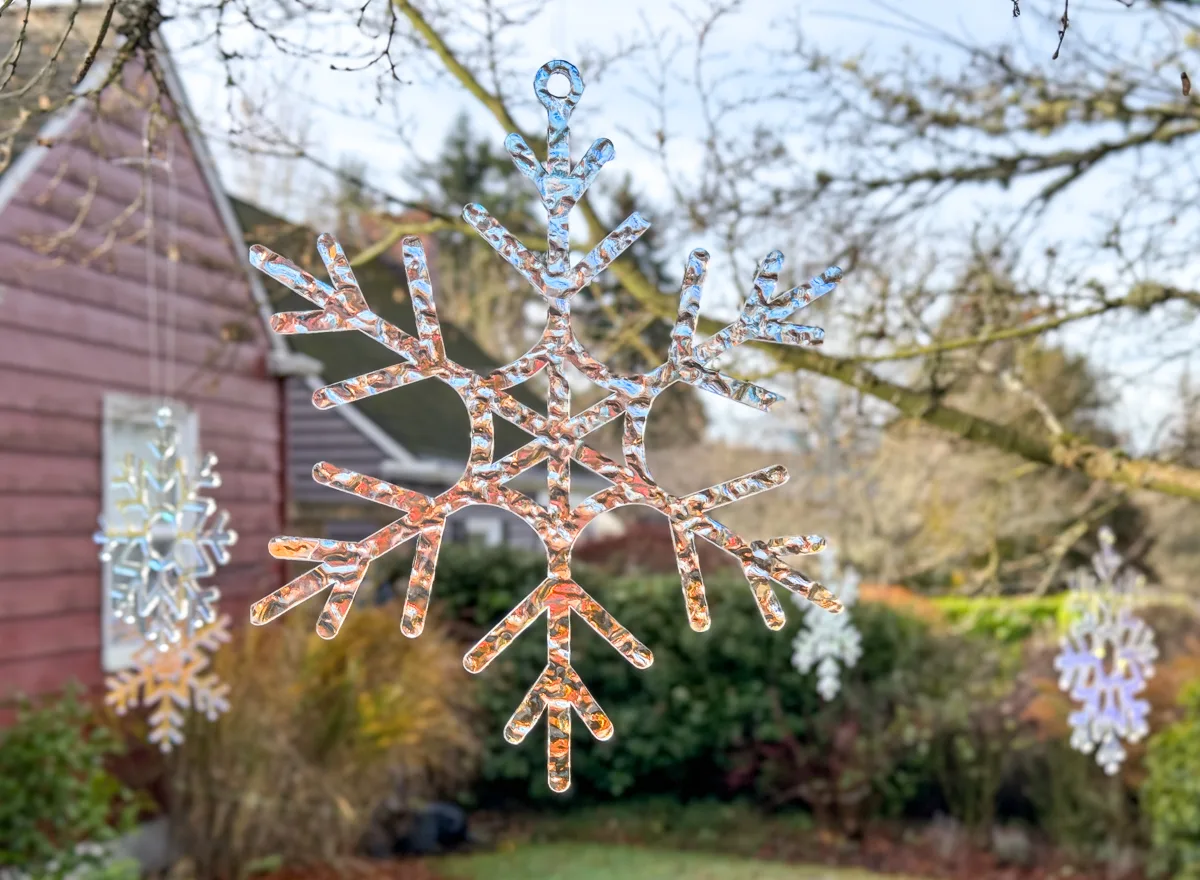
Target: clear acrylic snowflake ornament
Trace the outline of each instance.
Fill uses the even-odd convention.
[[[111,609],[117,618],[137,628],[143,637],[164,650],[214,620],[219,589],[198,583],[229,561],[228,548],[236,544],[237,533],[228,528],[228,514],[200,492],[221,486],[214,455],[207,455],[194,473],[178,451],[178,429],[169,407],[163,406],[156,411],[154,436],[146,445],[146,457],[129,455],[110,486],[116,495],[117,522],[106,521],[102,515],[94,540],[101,545],[100,558],[111,565]]]
[[[182,743],[185,713],[190,709],[203,713],[211,722],[229,709],[229,686],[208,669],[211,654],[229,640],[229,617],[223,614],[216,621],[193,633],[186,635],[164,652],[147,641],[135,655],[133,667],[106,678],[106,703],[120,716],[139,706],[150,709],[149,720],[151,727],[148,739],[166,753]]]
[[[840,692],[842,668],[853,668],[861,656],[861,636],[848,612],[835,615],[824,613],[821,608],[796,597],[805,614],[804,625],[794,640],[793,666],[801,673],[807,673],[816,667],[817,691],[825,701],[831,700]],[[822,575],[827,584],[841,584],[836,593],[838,599],[847,610],[856,603],[858,597],[859,575],[853,568],[847,567],[839,575],[836,557],[831,549],[822,553]]]
[[[709,612],[694,541],[701,537],[737,557],[767,626],[778,630],[786,620],[772,585],[779,585],[830,612],[841,608],[829,591],[791,568],[782,557],[819,551],[823,539],[801,536],[747,541],[714,518],[713,509],[782,485],[788,474],[782,466],[767,468],[693,494],[673,495],[656,484],[646,463],[645,430],[652,403],[678,381],[765,411],[780,399],[771,390],[722,374],[713,364],[721,355],[750,340],[797,345],[820,344],[822,330],[789,322],[791,314],[834,289],[841,274],[835,267],[795,289],[777,290],[783,255],[773,251],[760,265],[740,317],[702,343],[694,338],[708,253],[693,250],[686,263],[676,323],[665,362],[647,374],[618,376],[591,355],[572,332],[571,299],[598,276],[650,226],[638,213],[632,214],[577,262],[571,264],[569,213],[615,152],[608,139],[597,140],[575,166],[571,163],[568,122],[584,88],[576,67],[564,61],[550,61],[535,74],[534,92],[548,113],[547,160],[540,162],[520,134],[510,134],[504,143],[518,169],[532,182],[548,217],[547,253],[532,252],[477,203],[464,207],[463,217],[545,301],[548,315],[542,337],[525,355],[487,375],[480,375],[446,357],[424,250],[417,236],[403,239],[403,259],[418,332],[414,337],[372,312],[342,250],[331,235],[320,235],[317,246],[332,283],[320,281],[261,245],[250,249],[251,264],[311,302],[316,310],[275,314],[271,327],[281,334],[358,331],[396,354],[397,364],[332,384],[314,393],[314,404],[323,410],[424,380],[444,381],[458,393],[470,416],[471,449],[464,474],[453,487],[433,498],[329,463],[315,464],[316,482],[396,509],[396,521],[358,541],[281,536],[269,544],[275,558],[314,561],[317,566],[255,604],[251,621],[264,625],[315,595],[330,590],[316,627],[322,638],[336,637],[371,562],[407,541],[415,540],[415,556],[402,618],[403,634],[418,637],[424,624],[447,517],[473,504],[495,505],[523,519],[543,541],[548,561],[546,578],[465,655],[464,667],[477,674],[542,615],[547,618],[547,664],[504,729],[509,742],[520,743],[544,714],[548,723],[548,781],[554,791],[569,788],[572,711],[599,740],[613,736],[612,723],[581,679],[571,662],[572,616],[581,620],[637,668],[649,667],[653,653],[588,594],[571,576],[571,549],[584,527],[604,512],[630,505],[652,506],[670,520],[689,624],[698,632],[709,628]],[[609,394],[600,402],[573,414],[566,370],[569,364]],[[615,460],[583,444],[588,434],[619,418],[624,421],[623,456]],[[498,416],[522,428],[533,439],[508,456],[494,456],[493,420]],[[545,461],[548,471],[548,503],[544,505],[511,487],[511,478]],[[519,402],[508,390],[544,371],[549,389],[545,415]],[[581,465],[612,483],[575,506],[570,501],[572,467]],[[569,94],[557,98],[547,87],[555,73],[569,80]]]
[[[1143,586],[1145,579],[1123,566],[1111,531],[1105,527],[1099,534],[1100,548],[1093,558],[1093,571],[1079,570],[1071,578],[1068,605],[1071,620],[1067,634],[1062,638],[1054,666],[1060,674],[1059,687],[1080,705],[1067,719],[1072,729],[1071,746],[1087,755],[1095,751],[1097,762],[1109,776],[1116,773],[1127,755],[1121,741],[1136,743],[1148,734],[1149,703],[1138,696],[1154,673],[1154,663],[1158,655],[1152,630],[1129,608],[1132,594]]]

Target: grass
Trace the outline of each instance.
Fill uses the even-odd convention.
[[[435,861],[432,866],[438,875],[446,880],[522,880],[535,877],[539,880],[612,880],[616,878],[635,878],[639,880],[803,880],[879,880],[886,876],[858,870],[784,864],[699,853],[592,844],[529,844],[487,854],[449,857]]]

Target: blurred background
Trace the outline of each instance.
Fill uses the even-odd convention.
[[[0,651],[0,876],[528,878],[1200,878],[1200,410],[1200,95],[1200,5],[1192,0],[585,2],[570,0],[4,0],[0,19]],[[461,217],[477,201],[532,250],[544,249],[546,214],[503,144],[516,131],[545,158],[545,112],[532,91],[536,69],[558,57],[577,65],[587,88],[571,119],[573,161],[602,136],[617,152],[570,218],[576,260],[636,209],[653,226],[572,303],[577,336],[617,373],[646,373],[666,360],[688,252],[711,253],[699,335],[737,321],[761,259],[780,249],[788,288],[838,265],[845,281],[791,319],[825,329],[823,346],[745,345],[720,359],[722,372],[783,396],[768,413],[677,383],[654,402],[646,439],[652,477],[676,497],[781,463],[788,483],[721,509],[719,519],[748,541],[821,534],[831,549],[788,562],[847,601],[850,639],[776,584],[789,620],[779,632],[765,628],[738,559],[698,540],[713,625],[690,629],[668,520],[641,506],[603,514],[581,534],[572,558],[574,579],[654,652],[654,666],[636,671],[579,624],[571,661],[617,730],[601,743],[576,724],[570,791],[547,789],[542,727],[516,747],[501,732],[545,661],[538,625],[478,677],[463,670],[462,655],[546,577],[542,542],[525,521],[497,507],[470,507],[446,521],[424,635],[400,635],[415,541],[372,561],[338,639],[317,638],[315,601],[262,628],[246,626],[250,606],[312,565],[271,559],[266,542],[280,534],[356,543],[396,520],[397,511],[312,480],[322,460],[434,497],[460,480],[471,448],[468,415],[456,392],[435,379],[330,410],[311,405],[318,388],[395,364],[397,357],[361,333],[274,334],[269,316],[313,306],[249,266],[247,246],[261,243],[324,279],[316,235],[337,236],[373,314],[416,334],[402,238],[422,238],[448,357],[484,375],[522,356],[542,336],[546,305]],[[132,668],[139,636],[109,619],[110,569],[96,558],[96,516],[116,514],[111,487],[125,453],[142,448],[164,398],[182,423],[178,451],[191,463],[214,451],[223,481],[211,493],[240,536],[215,578],[233,635],[210,659],[231,707],[214,722],[178,703],[184,742],[165,756],[149,744],[146,709],[118,716],[104,702],[106,676]],[[1069,584],[1108,547],[1122,559],[1121,609],[1147,626],[1155,648],[1138,655],[1132,622],[1096,661],[1145,686],[1105,691],[1118,712],[1145,700],[1145,735],[1128,737],[1114,773],[1071,744],[1078,701],[1060,687],[1059,652],[1092,655]],[[588,446],[619,458],[622,430],[615,421],[588,436]],[[579,373],[569,375],[575,413],[606,396]],[[522,429],[496,418],[497,458],[529,441]],[[542,375],[511,392],[522,405],[546,413]],[[545,466],[509,485],[547,504]],[[804,658],[805,643],[841,646],[822,672]],[[576,466],[576,502],[608,483]]]

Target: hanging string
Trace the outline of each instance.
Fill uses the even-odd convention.
[[[150,396],[158,396],[162,390],[159,366],[158,301],[155,235],[155,209],[153,167],[153,114],[146,119],[142,158],[144,214],[145,289],[147,309]]]
[[[148,383],[150,397],[160,397],[162,405],[169,406],[171,396],[177,391],[176,374],[177,353],[176,344],[176,306],[178,279],[178,210],[179,193],[174,161],[176,147],[172,138],[166,140],[166,158],[159,158],[154,155],[156,117],[152,108],[145,122],[142,159],[116,159],[115,164],[140,164],[142,168],[143,208],[143,240],[145,256],[145,292],[147,312]],[[160,318],[160,292],[158,287],[155,183],[154,168],[162,168],[167,174],[166,301]]]
[[[168,136],[165,167],[168,176],[167,257],[166,277],[165,352],[165,394],[174,395],[176,391],[176,331],[177,323],[176,310],[179,251],[178,235],[179,229],[179,195],[175,164],[175,139]]]
[[[555,50],[559,59],[567,59],[567,36],[568,0],[562,0],[562,3],[549,6],[553,20],[553,41]]]

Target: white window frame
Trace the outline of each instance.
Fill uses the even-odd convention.
[[[123,468],[126,456],[131,453],[139,457],[146,456],[146,444],[153,438],[156,411],[165,403],[171,407],[178,428],[177,449],[186,462],[193,466],[198,462],[199,436],[198,416],[190,406],[176,400],[112,392],[104,394],[103,407],[101,470],[102,512],[106,522],[119,522],[115,504],[117,498],[111,484]],[[111,611],[111,563],[102,562],[100,587],[101,651],[102,668],[106,673],[132,667],[134,655],[144,642],[136,628],[117,619]]]
[[[484,546],[491,547],[498,546],[504,543],[504,523],[500,517],[478,512],[476,515],[468,515],[463,518],[463,532],[466,540],[479,542]]]

